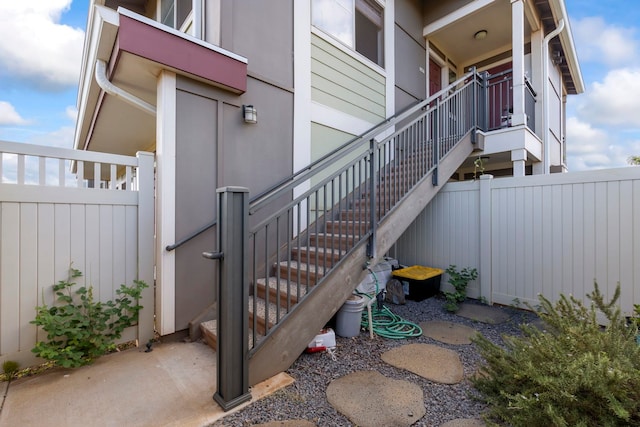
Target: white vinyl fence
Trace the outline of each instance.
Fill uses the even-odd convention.
[[[616,169],[513,178],[493,178],[487,175],[476,181],[447,184],[397,243],[394,255],[404,264],[420,264],[444,269],[450,264],[478,269],[479,279],[469,287],[469,296],[476,298],[482,296],[492,303],[516,305],[526,302],[536,306],[539,293],[554,302],[560,294],[570,295],[587,302],[586,294],[592,292],[595,280],[605,295],[612,297],[618,282],[621,287],[620,307],[628,315],[632,313],[634,304],[640,304],[640,166]],[[443,287],[448,286],[446,274],[443,278]]]
[[[130,285],[134,279],[144,280],[150,287],[143,291],[139,324],[125,331],[124,339],[146,341],[153,337],[154,301],[153,261],[154,257],[154,154],[139,152],[136,157],[131,157],[0,141],[0,362],[13,359],[24,367],[39,362],[30,351],[37,341],[45,338],[45,333],[30,322],[35,318],[35,307],[45,301],[50,306],[54,300],[52,285],[68,277],[70,267],[80,270],[84,275],[76,283],[93,287],[95,298],[104,301],[114,299],[121,284]]]

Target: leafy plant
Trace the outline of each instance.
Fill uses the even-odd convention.
[[[629,156],[627,159],[628,164],[633,165],[640,165],[640,156],[632,155],[633,156]]]
[[[636,341],[639,346],[640,344],[640,304],[634,304],[634,311],[635,315],[632,319],[632,324],[635,328],[636,334]]]
[[[9,381],[11,381],[18,371],[19,367],[19,363],[11,360],[7,360],[3,362],[2,367],[5,378]]]
[[[72,292],[72,287],[77,284],[72,280],[82,276],[81,271],[71,268],[68,279],[59,282],[53,286],[57,304],[49,306],[43,301],[43,305],[36,307],[36,318],[31,323],[41,326],[47,334],[47,340],[37,342],[32,352],[45,359],[52,361],[57,365],[65,367],[76,367],[92,363],[95,359],[116,348],[115,343],[125,329],[137,323],[139,312],[143,307],[138,303],[143,289],[148,286],[143,281],[135,280],[132,286],[121,285],[116,292],[117,298],[113,301],[102,302],[94,300],[92,287],[80,287]]]
[[[478,179],[478,175],[484,175],[485,168],[484,163],[485,162],[487,158],[485,157],[478,156],[474,161],[474,179]]]
[[[497,346],[481,335],[472,338],[487,363],[481,369],[482,374],[471,380],[489,409],[487,421],[517,426],[525,425],[540,426],[640,426],[640,348],[635,343],[635,329],[629,327],[616,304],[620,294],[619,285],[612,300],[607,304],[595,283],[595,290],[588,296],[591,301],[589,308],[573,297],[561,296],[555,305],[540,295],[541,309],[536,311],[544,323],[544,331],[529,325],[522,325],[523,337],[504,337],[505,348]],[[607,318],[607,326],[603,327],[598,323],[598,312]]]
[[[466,297],[466,290],[469,282],[478,278],[477,269],[466,267],[459,271],[455,265],[450,265],[445,271],[449,276],[448,283],[454,287],[455,291],[453,292],[444,292],[446,300],[444,306],[447,311],[454,312],[458,310],[459,306],[458,304],[464,301]]]

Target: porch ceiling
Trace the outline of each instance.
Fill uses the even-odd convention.
[[[430,41],[439,49],[446,53],[447,57],[460,67],[475,63],[493,53],[500,52],[511,45],[511,6],[509,2],[494,2],[489,5],[472,13],[462,17],[449,24],[426,35]],[[487,38],[480,40],[476,40],[473,35],[480,30],[487,30]],[[530,33],[530,26],[526,23],[526,38]],[[497,20],[496,17],[505,17]]]
[[[156,129],[156,117],[123,101],[120,97],[107,94],[98,85],[94,76],[97,59],[107,62],[107,78],[115,86],[152,105],[156,105],[157,78],[164,69],[240,94],[246,90],[246,78],[247,62],[244,58],[164,26],[143,16],[124,9],[113,10],[103,6],[95,6],[90,13],[78,99],[79,115],[74,144],[77,149],[132,155],[141,150],[151,150],[155,147]]]
[[[470,2],[459,14],[455,12],[425,26],[423,35],[439,50],[446,53],[447,57],[457,65],[465,68],[492,59],[509,58],[504,54],[511,51],[512,37],[512,19],[511,2],[507,1],[484,0],[474,7],[474,2]],[[525,43],[530,42],[533,24],[526,18],[540,19],[545,35],[556,29],[558,20],[565,19],[566,28],[560,35],[551,40],[549,52],[559,52],[562,60],[559,66],[568,95],[584,92],[584,87],[566,11],[563,0],[535,0],[531,7],[536,9],[533,15],[527,15],[524,20],[525,28]],[[480,30],[487,30],[487,37],[481,40],[476,40],[473,35]]]

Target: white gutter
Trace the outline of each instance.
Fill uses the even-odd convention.
[[[121,98],[124,101],[135,107],[144,111],[152,116],[156,116],[156,107],[120,88],[110,82],[106,74],[106,64],[104,60],[96,59],[95,78],[96,82],[100,88],[110,95]]]
[[[550,173],[550,145],[549,116],[549,101],[548,97],[549,91],[549,59],[548,46],[550,41],[555,37],[562,32],[565,26],[565,21],[561,17],[555,30],[545,36],[543,40],[543,54],[542,59],[544,63],[543,70],[543,118],[542,122],[544,135],[543,171],[545,175]]]

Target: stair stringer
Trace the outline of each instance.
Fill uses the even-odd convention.
[[[254,385],[289,368],[304,350],[308,344],[319,332],[339,309],[367,274],[365,267],[367,261],[374,265],[380,259],[367,260],[366,242],[361,242],[324,278],[322,283],[302,301],[296,308],[262,343],[249,360],[249,384]],[[471,131],[441,159],[437,170],[439,186],[432,185],[433,171],[417,184],[410,194],[395,206],[393,210],[380,224],[377,229],[377,256],[380,258],[390,250],[392,246],[423,210],[462,163],[473,151],[475,147],[471,142]]]

